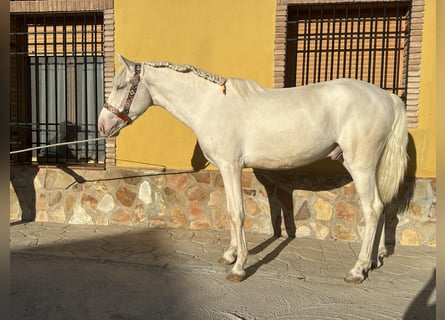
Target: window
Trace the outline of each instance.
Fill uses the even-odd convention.
[[[405,102],[409,127],[416,127],[418,122],[418,100],[420,89],[420,67],[424,4],[423,0],[400,1],[396,0],[359,0],[346,2],[331,0],[277,0],[275,24],[274,73],[274,87],[287,87],[298,86],[345,77],[365,80],[400,96]]]
[[[11,151],[43,146],[57,143],[98,138],[97,126],[98,114],[104,102],[104,83],[103,12],[83,12],[81,13],[55,13],[17,14],[11,15],[10,37],[11,43],[11,90],[10,137]],[[11,162],[36,162],[44,164],[76,164],[83,163],[97,164],[104,161],[104,141],[94,141],[35,150],[11,155]]]
[[[285,86],[294,86],[347,77],[363,80],[395,93],[403,97],[406,93],[406,56],[408,40],[409,2],[372,3],[317,5],[298,5],[290,6],[288,10],[287,33]]]

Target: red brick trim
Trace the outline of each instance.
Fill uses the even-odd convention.
[[[10,12],[30,13],[39,12],[64,12],[68,11],[72,12],[77,11],[95,11],[107,9],[112,9],[114,4],[113,0],[49,0],[45,1],[10,1]]]
[[[105,9],[104,12],[104,82],[105,98],[106,100],[111,91],[112,87],[112,79],[113,79],[115,70],[114,65],[115,46],[114,27],[114,11],[111,7],[111,9]],[[116,140],[114,137],[106,140],[105,157],[105,167],[116,167]]]

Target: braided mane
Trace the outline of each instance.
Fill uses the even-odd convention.
[[[202,78],[219,85],[223,85],[226,83],[227,79],[218,75],[197,68],[191,65],[187,64],[173,64],[169,62],[166,61],[162,62],[143,62],[151,67],[158,68],[168,68],[178,72],[186,73],[191,72]]]

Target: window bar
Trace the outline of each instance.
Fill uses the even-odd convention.
[[[363,23],[361,35],[361,43],[360,56],[361,54],[360,60],[361,58],[360,67],[360,80],[364,80],[364,74],[365,66],[364,68],[365,62],[365,46],[367,35],[369,32],[366,31],[366,26],[367,24],[365,19],[363,19]],[[360,7],[361,10],[361,5],[359,5]],[[366,13],[363,15],[366,16]]]
[[[306,18],[306,20],[304,20],[304,26],[303,43],[304,47],[303,48],[302,70],[301,81],[301,85],[304,85],[305,83],[305,76],[307,63],[308,47],[307,43],[308,31],[308,24],[309,18]]]
[[[23,19],[21,24],[22,32],[22,39],[25,43],[25,45],[21,51],[20,54],[25,64],[27,73],[26,78],[26,90],[27,90],[25,94],[26,98],[26,106],[30,106],[32,102],[32,97],[30,93],[31,91],[31,68],[30,47],[29,40],[30,32],[28,24],[29,15],[23,15]],[[34,123],[33,122],[32,112],[29,108],[26,112],[26,125],[25,123],[26,137],[24,143],[22,143],[22,146],[29,147],[33,146]],[[23,159],[28,162],[32,162],[33,152],[26,152],[22,158]]]
[[[348,78],[351,78],[352,76],[353,49],[353,43],[355,36],[354,27],[354,23],[355,19],[353,14],[352,17],[350,19],[350,23],[349,42],[348,50],[349,54],[348,75]]]
[[[306,22],[307,29],[306,36],[307,48],[306,63],[305,63],[307,67],[305,72],[304,75],[304,82],[303,84],[305,85],[309,84],[310,63],[311,55],[311,43],[312,35],[311,28],[312,10],[312,6],[310,6],[309,9],[308,14],[308,18]]]
[[[12,92],[11,97],[11,102],[15,99],[15,113],[16,115],[13,123],[10,116],[11,126],[15,127],[16,136],[18,148],[19,150],[22,147],[20,139],[18,124],[19,123],[18,118],[19,111],[18,106],[18,93],[17,91],[19,87],[19,83],[18,76],[19,72],[18,67],[19,66],[18,61],[18,47],[19,39],[17,29],[18,31],[18,16],[15,15],[10,18],[14,20],[15,35],[14,33],[15,41],[15,45],[14,52],[12,57],[15,63],[15,70],[12,72],[15,72],[15,86],[16,90]],[[16,156],[12,156],[14,160],[20,160],[20,155]],[[10,150],[15,149],[13,144],[10,144]]]
[[[93,41],[92,47],[94,47],[93,61],[94,75],[94,98],[95,104],[94,109],[96,110],[99,105],[98,86],[98,54],[99,56],[98,49],[98,30],[97,26],[98,24],[97,17],[97,13],[95,13],[93,22],[92,43]],[[97,164],[99,160],[99,141],[95,141],[94,147],[95,161]],[[98,123],[98,113],[97,110],[94,114],[94,123]],[[98,139],[98,130],[94,130],[94,137]]]
[[[316,35],[318,44],[318,46],[316,42],[316,49],[317,47],[316,54],[314,60],[319,62],[315,64],[317,67],[317,73],[314,72],[314,82],[320,82],[321,70],[321,63],[323,40],[323,6],[321,6],[320,16],[317,20],[316,31]]]
[[[319,19],[315,16],[313,20],[311,18],[311,39],[310,41],[314,40],[313,59],[311,65],[313,65],[313,72],[312,82],[315,83],[316,81],[317,69],[319,69],[319,66],[317,66],[316,62],[318,59],[318,47],[319,43],[318,39],[319,29]],[[315,23],[315,34],[313,34],[312,29],[312,21],[316,22]]]
[[[323,54],[326,54],[324,50],[323,51],[324,31],[324,6],[321,7],[320,18],[320,32],[321,36],[320,40],[319,51],[320,51],[318,63],[319,68],[318,73],[318,77],[317,81],[319,82],[321,81],[322,63],[322,58]],[[325,67],[326,66],[322,67],[325,68]]]
[[[84,140],[88,139],[88,128],[89,124],[88,113],[88,94],[89,96],[88,87],[88,60],[87,62],[88,54],[88,32],[87,17],[85,12],[83,15],[82,33],[83,43],[82,48],[83,46],[84,76],[84,80],[85,78],[84,85],[84,107],[85,123]],[[87,141],[84,145],[85,149],[84,150],[86,159],[88,156],[88,144]]]
[[[348,12],[349,14],[348,6],[346,6],[345,11],[345,19],[344,32],[342,32],[344,46],[343,49],[343,66],[342,77],[345,78],[346,76],[347,62],[346,58],[348,49],[347,50],[348,36],[348,29],[349,19]]]
[[[372,80],[371,80],[373,84],[376,84],[376,68],[377,60],[376,62],[377,56],[377,39],[379,34],[378,32],[379,24],[378,17],[375,17],[373,7],[371,11],[372,13],[372,20],[375,21],[373,34],[378,36],[373,37],[374,43],[375,44],[371,47],[372,49],[372,75]]]
[[[400,57],[399,51],[400,49],[400,36],[399,34],[401,25],[400,8],[400,4],[397,4],[396,9],[395,37],[394,44],[394,67],[395,65],[393,80],[393,92],[398,95],[399,95],[399,75],[400,69],[399,71]]]
[[[71,129],[71,124],[69,123],[70,117],[69,119],[68,100],[68,96],[69,92],[68,87],[68,77],[69,69],[68,65],[67,48],[67,15],[63,14],[62,37],[62,57],[64,64],[64,75],[65,73],[64,79],[65,87],[64,104],[65,118],[66,128],[66,132],[67,138]],[[70,150],[68,146],[65,150],[66,150],[66,159],[68,157]]]
[[[396,66],[391,67],[389,63],[390,63],[390,53],[395,51],[394,50],[394,49],[391,42],[393,38],[393,30],[392,32],[393,27],[390,25],[394,22],[393,18],[394,19],[390,14],[386,19],[386,31],[385,38],[386,36],[385,46],[386,50],[385,55],[384,78],[384,85],[385,89],[389,89],[391,87],[388,87],[388,82],[390,81],[390,77],[393,77]]]
[[[300,61],[300,60],[301,59],[297,60],[297,71],[300,70],[300,73],[296,72],[295,86],[302,85],[303,81],[301,80],[301,84],[296,81],[301,77],[301,79],[303,79],[304,75],[304,62],[306,61],[306,57],[305,53],[306,49],[306,43],[304,37],[305,39],[306,33],[305,22],[298,20],[297,23],[297,27],[299,31],[303,22],[303,34],[299,34],[297,40],[296,47],[297,45],[297,50],[302,53],[301,63]],[[303,51],[299,50],[301,40],[303,44]],[[300,63],[301,64],[301,68],[299,67]]]
[[[33,55],[34,59],[34,68],[35,74],[34,72],[35,82],[35,104],[36,108],[35,112],[36,116],[35,121],[36,129],[35,127],[36,137],[36,141],[35,145],[30,146],[40,146],[42,142],[41,141],[41,135],[40,130],[41,132],[40,111],[40,96],[39,85],[40,87],[39,78],[39,58],[37,53],[38,51],[37,38],[38,40],[37,30],[37,26],[36,15],[34,15],[33,31],[34,35],[34,51]],[[39,151],[35,150],[32,155],[35,155],[35,159],[38,160]],[[28,31],[28,26],[26,23],[26,27]]]
[[[48,76],[48,63],[49,65],[47,48],[48,44],[48,40],[47,38],[48,34],[47,31],[46,16],[43,16],[43,28],[44,46],[43,50],[44,56],[45,80],[45,100],[47,103],[49,95]],[[50,131],[51,126],[49,122],[49,111],[47,106],[45,109],[45,125],[46,131],[45,140],[45,144],[48,145],[50,144],[49,138],[51,129]],[[46,160],[47,162],[49,158],[49,152],[45,152]]]
[[[97,85],[98,83],[97,79],[98,75],[97,66],[97,54],[98,56],[97,47],[97,14],[94,12],[93,17],[91,35],[91,44],[92,58],[93,76],[94,90],[93,88],[94,102],[94,109],[96,110],[98,103]],[[93,158],[97,159],[97,140],[94,145],[91,146],[94,153]],[[97,123],[97,111],[94,114],[94,123]],[[97,137],[97,133],[93,132],[95,138]],[[89,124],[87,129],[89,137]]]
[[[382,36],[381,58],[380,75],[380,87],[386,90],[386,80],[387,66],[387,62],[385,57],[385,53],[387,54],[388,45],[387,28],[387,5],[385,4],[383,9]]]
[[[53,56],[54,62],[54,90],[55,102],[54,106],[55,108],[54,112],[55,116],[55,132],[56,140],[55,138],[56,143],[62,142],[64,141],[59,141],[59,125],[58,98],[58,76],[57,72],[58,68],[58,62],[56,52],[57,52],[57,48],[56,41],[57,43],[56,24],[57,26],[56,19],[56,15],[54,15],[53,18],[53,51],[51,55]],[[58,149],[60,148],[56,148],[56,161],[58,164],[59,160],[59,154]]]
[[[339,22],[339,26],[338,33],[336,33],[337,37],[338,37],[337,52],[337,62],[336,73],[335,78],[338,78],[340,74],[340,70],[341,52],[341,47],[342,33],[343,25],[343,21],[340,17]]]
[[[336,29],[336,8],[334,5],[333,10],[333,21],[331,38],[332,46],[331,60],[330,69],[330,79],[328,80],[332,80],[333,79],[334,65],[335,47]]]
[[[368,47],[369,45],[368,56],[368,61],[367,82],[371,82],[371,74],[372,56],[372,51],[373,43],[372,45],[373,36],[372,38],[373,30],[373,26],[374,22],[372,16],[373,18],[373,7],[370,8],[371,15],[369,31],[368,30],[369,38],[369,42]]]
[[[73,106],[74,110],[72,112],[75,116],[74,122],[73,126],[74,125],[76,129],[76,136],[77,138],[78,123],[78,119],[79,119],[77,111],[78,107],[78,95],[77,90],[78,92],[77,77],[77,64],[78,60],[77,43],[77,17],[74,13],[74,15],[72,15],[73,23],[72,22],[73,37],[72,35],[73,41],[72,47],[73,53],[73,72],[74,74],[73,79],[74,83],[73,86],[74,90],[73,94],[75,98],[75,103]],[[79,146],[80,145],[76,144],[75,149],[75,155],[76,161],[79,157]]]
[[[324,76],[324,81],[330,80],[328,78],[328,70],[330,66],[329,65],[329,59],[332,54],[330,54],[329,45],[330,41],[331,29],[331,24],[332,22],[330,18],[328,18],[327,21],[327,33],[325,38],[326,40],[326,50],[325,57]]]
[[[19,49],[18,51],[19,43],[19,39],[17,29],[18,31],[18,17],[14,15],[15,33],[15,50],[14,54],[15,62],[15,70],[16,78],[15,76],[16,88],[14,94],[16,113],[15,123],[17,135],[17,141],[19,146],[18,150],[19,149],[23,148],[22,141],[20,141],[19,128],[19,115],[19,96],[18,92],[19,84],[19,76],[18,78],[19,72]],[[20,156],[19,157],[18,155],[16,159],[20,160]]]
[[[300,11],[298,7],[297,11],[296,22],[296,26],[295,31],[296,29],[295,44],[296,51],[295,58],[295,79],[292,80],[293,87],[297,85],[298,69],[298,56],[299,50],[300,24],[299,19],[300,21]]]
[[[360,42],[360,38],[361,18],[361,6],[359,3],[358,8],[356,34],[355,41],[356,39],[356,48],[355,57],[356,61],[355,62],[355,79],[357,79],[359,78],[358,73],[359,75],[359,61],[360,45],[359,47]],[[351,47],[352,45],[352,39],[351,41]]]
[[[98,137],[98,130],[95,130],[95,125],[98,121],[98,112],[96,111],[99,104],[98,91],[98,82],[99,84],[98,78],[99,74],[98,63],[98,58],[99,54],[98,49],[98,38],[99,40],[98,33],[100,28],[98,28],[98,23],[102,21],[98,18],[98,14],[96,11],[93,16],[92,31],[92,44],[91,49],[93,53],[92,55],[93,63],[93,79],[94,87],[93,91],[94,97],[94,105],[91,107],[95,110],[94,115],[91,134],[96,138]],[[92,152],[92,156],[93,160],[97,163],[99,159],[98,149],[99,141],[95,141],[94,143],[91,143]],[[89,135],[90,137],[90,130]]]

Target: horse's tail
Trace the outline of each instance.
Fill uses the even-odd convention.
[[[408,139],[407,124],[404,103],[397,95],[391,94],[395,116],[391,131],[386,143],[380,159],[377,170],[377,184],[382,202],[386,204],[390,202],[397,193],[406,171],[408,161],[407,148]]]

